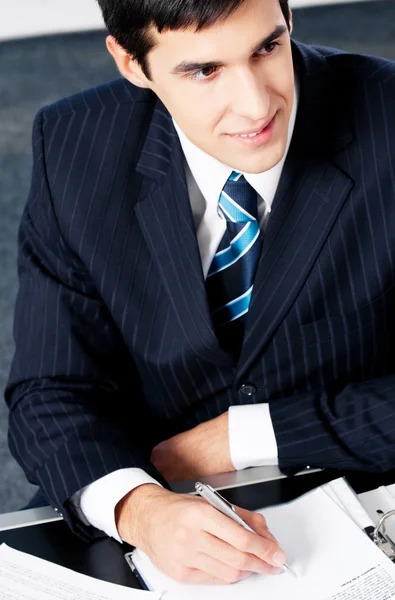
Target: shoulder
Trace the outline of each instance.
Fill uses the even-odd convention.
[[[328,47],[313,45],[305,45],[297,42],[296,45],[307,71],[313,76],[317,73],[317,69],[325,69],[329,78],[330,84],[329,88],[332,101],[338,107],[349,108],[353,114],[366,114],[366,110],[372,111],[376,113],[383,110],[387,111],[395,104],[395,62],[389,59],[354,53]]]
[[[334,75],[340,79],[347,80],[354,85],[383,86],[393,90],[395,89],[395,62],[385,58],[348,52],[338,49],[320,46],[310,47],[323,57]]]
[[[45,197],[40,190],[38,197],[45,203],[49,198],[59,227],[68,244],[78,253],[78,243],[73,237],[73,222],[88,223],[92,231],[104,219],[97,216],[113,211],[118,214],[125,210],[127,196],[129,207],[138,195],[140,188],[139,175],[135,173],[135,168],[158,98],[151,92],[132,85],[124,79],[117,80],[86,90],[42,108],[36,117],[33,129],[34,185],[40,185],[43,180],[48,191]]]
[[[45,106],[39,111],[44,124],[51,120],[55,119],[79,116],[83,116],[87,113],[102,113],[106,111],[112,112],[117,109],[124,107],[128,109],[137,105],[141,106],[154,104],[156,97],[150,90],[139,88],[135,86],[122,77],[117,79],[82,91],[58,101],[52,104]]]
[[[144,138],[157,102],[157,96],[149,90],[136,87],[123,78],[118,79],[83,91],[41,108],[35,118],[33,126],[33,147],[40,145],[46,159],[48,170],[57,169],[57,157],[60,150],[62,168],[69,168],[69,162],[85,156],[96,157],[96,163],[106,152],[121,152],[121,147],[126,146],[131,156]]]
[[[354,83],[359,81],[363,83],[370,82],[374,84],[380,83],[395,86],[395,62],[385,58],[349,52],[334,48],[316,45],[308,45],[295,41],[295,45],[308,69],[309,65],[316,65],[318,60],[323,60],[335,76],[350,78]]]

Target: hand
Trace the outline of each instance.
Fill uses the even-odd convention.
[[[177,581],[190,584],[223,584],[234,583],[255,573],[273,574],[279,572],[279,566],[285,562],[285,556],[274,537],[268,531],[265,520],[261,515],[237,507],[237,512],[257,533],[251,533],[218,511],[201,498],[188,495],[178,495],[153,484],[145,484],[133,490],[116,507],[116,522],[120,535],[126,542],[143,550],[159,570]]]
[[[153,450],[151,456],[151,461],[168,482],[197,478],[235,470],[230,458],[228,420],[227,412],[216,418],[201,424],[193,429],[177,435],[157,445]]]

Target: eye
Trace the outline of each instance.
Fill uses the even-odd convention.
[[[217,67],[208,67],[196,72],[189,75],[190,78],[199,81],[205,81],[209,79],[213,73],[215,73],[217,69]]]
[[[269,54],[273,53],[276,49],[278,47],[281,45],[280,43],[275,41],[276,42],[272,42],[266,45],[260,50],[258,54],[262,55],[263,54]]]

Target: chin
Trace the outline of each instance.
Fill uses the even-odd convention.
[[[238,169],[241,171],[252,174],[259,174],[270,170],[274,168],[282,159],[284,155],[284,151],[282,153],[275,156],[254,162],[245,165],[243,169]]]
[[[244,161],[241,159],[238,166],[238,170],[250,174],[259,174],[270,170],[276,166],[283,158],[286,150],[286,142],[282,141],[271,147],[266,147],[258,154],[246,157]]]

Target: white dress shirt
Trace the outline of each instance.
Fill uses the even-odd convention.
[[[191,205],[194,218],[203,271],[205,278],[226,229],[226,221],[218,212],[218,201],[222,190],[233,170],[195,146],[173,120],[185,157],[185,169]],[[231,460],[236,470],[254,466],[278,464],[278,456],[277,445],[268,403],[260,404],[230,406],[229,411],[229,443]],[[140,468],[126,468],[109,474],[84,488],[74,495],[71,500],[77,514],[85,524],[94,526],[121,542],[115,523],[115,506],[129,492],[141,485],[149,483],[160,484]],[[288,141],[286,151],[281,162],[269,171],[259,174],[243,173],[244,177],[258,193],[258,214],[261,231],[265,230],[293,134],[297,111],[299,96],[298,84],[296,82],[294,103],[289,123]]]

